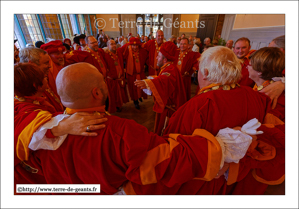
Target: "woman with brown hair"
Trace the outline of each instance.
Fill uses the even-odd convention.
[[[14,66],[14,87],[15,101],[30,103],[38,105],[43,105],[48,111],[53,113],[56,112],[55,108],[47,101],[43,94],[47,87],[48,86],[47,75],[42,72],[36,65],[29,63],[19,63]]]
[[[267,86],[276,81],[278,77],[282,77],[285,66],[285,55],[279,48],[271,47],[265,47],[260,49],[255,52],[249,57],[250,61],[248,67],[249,77],[255,82],[254,91],[260,91]],[[276,108],[273,110],[273,114],[284,122],[285,120],[285,92],[283,92],[278,99]]]

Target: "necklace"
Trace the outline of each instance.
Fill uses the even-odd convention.
[[[47,88],[46,90],[53,98],[54,96],[55,101],[60,104],[61,102],[60,101],[54,93],[50,88]]]
[[[158,46],[157,42],[155,40],[155,44],[157,55],[159,53],[160,49],[161,45],[162,47],[163,42],[160,46],[160,47]]]
[[[179,61],[178,60],[178,65],[181,65],[184,58],[188,53],[188,51],[184,52],[180,52],[180,54],[178,59]]]
[[[111,57],[114,61],[114,65],[117,66],[118,66],[118,61],[115,60],[118,60],[118,55],[116,54],[111,53],[111,52],[109,49],[108,52]]]
[[[132,52],[134,58],[135,58],[137,64],[139,61],[139,51],[135,52],[133,50],[133,54]]]
[[[29,98],[21,97],[19,97],[15,95],[15,97],[14,98],[21,102],[32,102],[34,104],[40,105],[40,101]],[[43,100],[43,98],[40,99]]]
[[[224,84],[224,85],[217,83],[219,84],[211,84],[201,89],[198,93],[198,95],[204,93],[214,90],[228,90],[233,89],[240,86],[241,85],[233,83],[231,84]]]
[[[101,61],[99,60],[101,59],[97,59],[99,58],[97,57],[93,54],[93,51],[92,53],[89,47],[87,47],[87,51],[90,53],[91,53],[92,56],[97,60],[100,65],[101,69],[102,68],[104,67]],[[98,57],[101,58],[100,55],[96,52],[94,52],[98,54],[96,55],[100,56]]]

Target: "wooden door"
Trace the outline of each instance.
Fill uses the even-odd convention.
[[[200,14],[199,17],[198,27],[196,36],[201,39],[201,42],[204,43],[204,39],[208,36],[211,40],[212,43],[214,36],[218,19],[218,14]]]

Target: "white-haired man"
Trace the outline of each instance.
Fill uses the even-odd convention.
[[[208,46],[211,45],[211,39],[208,37],[207,36],[204,40],[204,45]]]
[[[200,88],[198,95],[194,97],[176,112],[170,119],[169,124],[164,133],[169,133],[192,134],[195,129],[200,128],[206,129],[204,135],[214,137],[220,129],[227,127],[233,127],[242,126],[248,121],[254,118],[265,124],[271,123],[269,119],[272,117],[268,112],[270,101],[268,97],[264,95],[258,94],[248,87],[237,84],[241,76],[241,65],[239,60],[233,52],[226,47],[217,46],[210,48],[203,53],[199,61],[199,65],[198,80]],[[271,181],[280,184],[284,178],[284,133],[277,128],[268,128],[263,125],[259,128],[272,137],[274,133],[280,133],[280,138],[265,139],[265,134],[260,138],[259,145],[253,143],[245,156],[237,163],[230,163],[227,184],[232,185],[227,193],[240,194],[263,194]],[[274,151],[276,148],[277,157],[269,153],[262,157],[266,161],[258,161],[258,156],[268,149]],[[195,186],[201,183],[195,180],[189,183]],[[239,185],[233,184],[236,182],[240,183]],[[272,159],[270,162],[265,159]]]

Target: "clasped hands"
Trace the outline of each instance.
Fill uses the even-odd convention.
[[[224,162],[224,163],[223,167],[219,170],[215,178],[216,179],[220,178],[229,168],[229,163]],[[257,140],[257,136],[255,135],[249,135],[252,137],[252,141],[253,141]],[[232,129],[241,131],[241,128],[243,127],[238,126]]]

